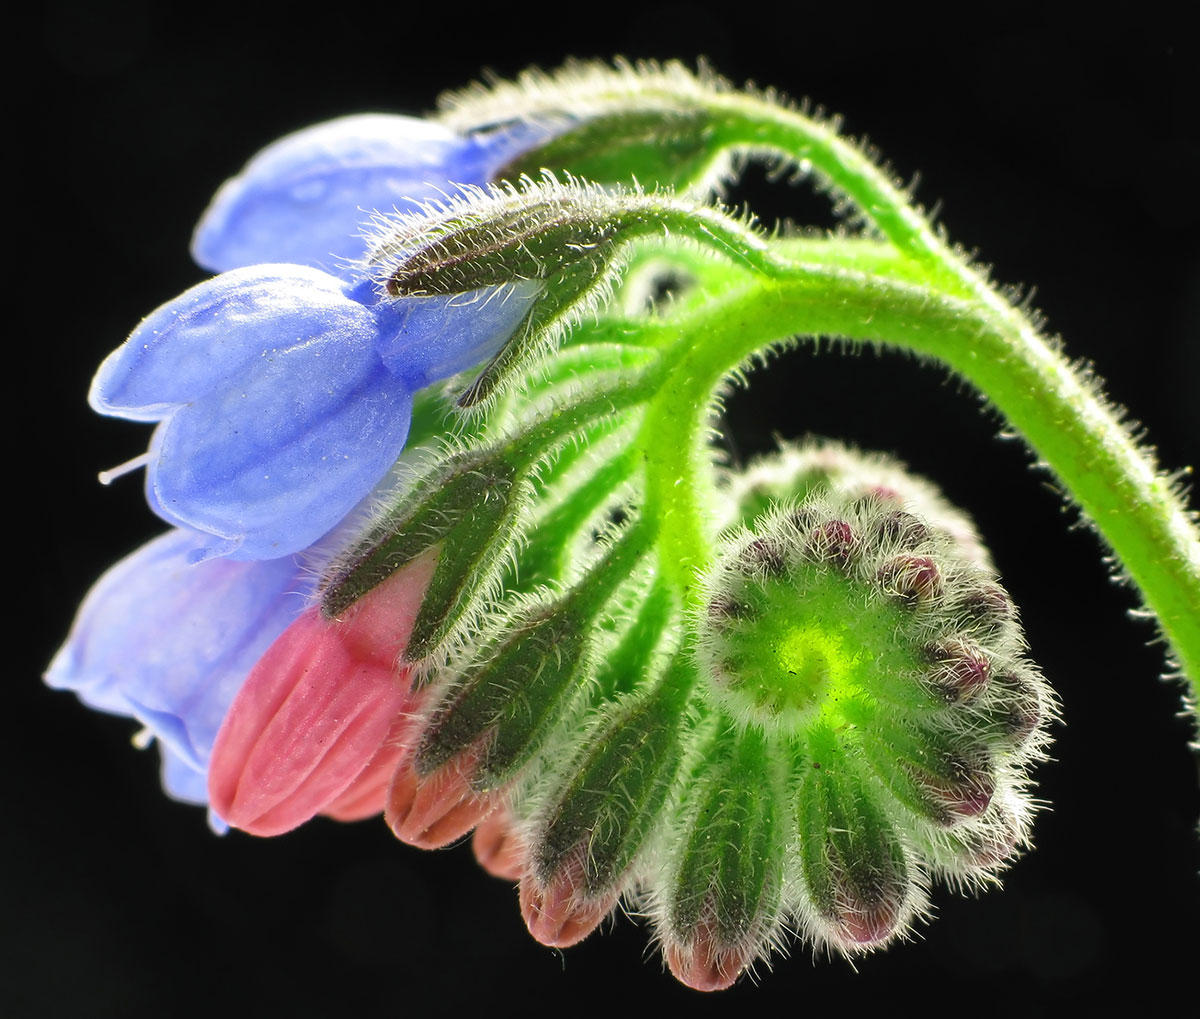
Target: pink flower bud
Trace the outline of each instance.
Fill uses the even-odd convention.
[[[598,898],[588,896],[584,889],[584,854],[586,848],[573,853],[544,884],[532,874],[527,874],[520,880],[519,900],[522,916],[531,935],[540,943],[549,947],[565,948],[577,944],[595,930],[616,905],[620,895],[620,882],[602,892]]]
[[[722,936],[711,918],[706,918],[697,928],[690,942],[669,941],[664,946],[664,957],[673,976],[682,983],[695,990],[707,992],[723,990],[733,985],[753,960],[760,946],[750,939],[734,944]]]
[[[523,842],[516,830],[515,820],[507,808],[499,808],[478,825],[473,835],[472,848],[477,861],[484,870],[495,877],[515,882],[523,877],[526,871],[527,853]]]
[[[477,793],[469,781],[479,765],[476,755],[469,750],[427,775],[421,775],[415,765],[415,753],[410,750],[400,759],[388,791],[385,819],[398,839],[410,845],[425,849],[441,848],[467,834],[497,806],[497,794]]]
[[[256,835],[280,835],[325,810],[344,818],[360,817],[378,801],[372,787],[379,768],[387,765],[385,743],[394,723],[409,704],[409,670],[398,665],[433,569],[435,557],[424,556],[365,595],[338,620],[326,620],[315,606],[303,612],[258,661],[234,701],[217,736],[209,776],[209,795],[215,812],[232,825]],[[346,795],[361,774],[364,780],[353,795]]]

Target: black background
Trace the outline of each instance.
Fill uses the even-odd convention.
[[[1037,822],[1038,849],[1013,867],[1005,890],[974,900],[935,890],[936,919],[907,944],[857,962],[815,960],[804,946],[727,994],[703,997],[676,985],[631,919],[563,954],[537,946],[523,930],[512,889],[477,870],[467,846],[428,854],[397,844],[380,822],[343,826],[321,820],[277,840],[211,836],[201,811],[169,802],[158,791],[156,756],[131,749],[132,722],[91,713],[37,680],[87,587],[108,564],[158,531],[134,479],[101,490],[94,473],[144,449],[146,428],[93,417],[83,402],[91,371],[144,314],[204,276],[187,257],[189,231],[214,188],[268,140],[312,122],[361,109],[420,112],[487,66],[506,76],[533,62],[553,68],[566,56],[707,57],[727,77],[777,86],[846,114],[850,133],[868,133],[904,177],[921,170],[920,200],[940,200],[950,236],[994,265],[997,280],[1037,285],[1037,303],[1072,355],[1089,358],[1174,469],[1200,460],[1200,261],[1197,256],[1196,49],[1143,4],[1136,18],[1075,24],[1008,7],[993,21],[935,23],[921,14],[724,8],[644,1],[632,9],[476,10],[467,5],[331,5],[319,15],[255,7],[44,4],[12,38],[36,72],[22,77],[15,109],[23,185],[14,196],[9,389],[18,482],[9,489],[15,616],[6,718],[4,820],[0,838],[0,1015],[379,1014],[440,1007],[685,1007],[699,1014],[735,1005],[1045,1016],[1067,1003],[1117,1002],[1126,992],[1151,1001],[1192,984],[1197,937],[1197,775],[1177,687],[1158,680],[1164,662],[1147,625],[1125,618],[1134,596],[1109,582],[1096,539],[1065,513],[1051,482],[970,392],[937,369],[894,356],[790,353],[729,402],[729,428],[742,455],[768,449],[771,435],[827,434],[896,453],[975,515],[1024,617],[1033,654],[1062,695],[1065,719],[1038,790],[1054,807]],[[791,195],[753,171],[735,199],[823,225],[831,220],[805,189]]]

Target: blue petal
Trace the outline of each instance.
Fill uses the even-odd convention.
[[[233,554],[238,559],[274,558],[307,548],[340,521],[388,470],[403,449],[412,410],[408,387],[384,370],[374,349],[379,311],[345,297],[340,281],[317,270],[296,266],[262,266],[226,274],[194,288],[154,313],[101,365],[90,398],[97,411],[140,420],[163,419],[152,440],[146,495],[153,509],[169,522],[215,536],[201,556]]]
[[[226,539],[209,547],[208,554],[230,554],[239,559],[273,558],[305,549],[341,521],[387,472],[405,447],[413,400],[407,388],[382,370],[370,337],[353,339],[336,334],[321,336],[253,364],[239,387],[178,409],[156,429],[147,476],[147,499],[164,519]]]
[[[200,265],[219,271],[266,261],[285,261],[327,267],[360,256],[365,248],[358,231],[373,210],[390,210],[407,198],[435,198],[450,179],[480,183],[479,147],[436,123],[411,117],[369,114],[341,118],[294,133],[270,145],[251,160],[240,175],[224,183],[198,225],[193,240],[193,256]]]
[[[93,586],[78,613],[67,640],[52,662],[44,678],[51,687],[74,691],[83,703],[102,711],[135,718],[159,740],[164,754],[164,780],[169,792],[190,802],[207,802],[202,789],[188,774],[205,775],[216,733],[236,693],[255,662],[304,607],[311,584],[293,558],[261,562],[236,562],[220,558],[191,566],[188,558],[202,536],[176,529],[154,540],[113,566]]]
[[[372,313],[344,295],[342,281],[316,269],[295,265],[260,265],[224,274],[197,285],[147,316],[127,340],[103,361],[93,381],[88,400],[97,412],[143,421],[158,421],[175,406],[189,403],[213,391],[241,385],[247,365],[274,356],[278,348],[301,343],[312,333],[330,330],[369,332],[373,329]]]
[[[397,331],[381,330],[377,344],[378,353],[387,369],[414,391],[485,361],[498,352],[520,324],[544,288],[539,281],[521,281],[504,287],[483,289],[446,297],[409,298],[402,302]]]

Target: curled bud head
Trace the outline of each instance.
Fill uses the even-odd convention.
[[[928,542],[932,531],[951,539],[966,558],[982,568],[991,570],[991,559],[978,537],[974,523],[966,513],[949,503],[933,483],[908,471],[902,463],[884,454],[862,452],[835,441],[813,439],[800,444],[782,443],[778,451],[753,461],[745,470],[729,474],[725,480],[739,518],[751,525],[782,503],[804,504],[809,497],[831,492],[848,497],[857,510],[861,504],[878,506],[878,512],[868,514],[875,536],[863,535],[864,541],[884,541],[897,552],[912,552]]]
[[[750,527],[728,529],[720,556],[703,581],[704,601],[694,615],[703,692],[715,716],[727,718],[727,738],[760,739],[768,758],[789,762],[794,802],[773,809],[797,834],[789,849],[800,857],[799,892],[785,888],[780,912],[795,916],[815,939],[842,952],[856,952],[882,945],[903,933],[924,908],[924,889],[930,871],[972,888],[985,884],[1026,841],[1029,815],[1025,770],[1041,749],[1054,698],[1024,654],[1024,641],[1010,600],[972,551],[945,529],[876,494],[863,495],[830,487],[800,503],[761,510]],[[667,924],[664,939],[673,972],[692,986],[724,986],[737,959],[743,962],[771,940],[771,926],[752,952],[744,941],[721,934],[738,910],[698,891],[682,896],[687,869],[679,867],[669,891],[660,886],[655,893],[691,925]],[[708,828],[743,795],[742,779],[753,770],[743,763],[710,807],[693,808]],[[751,852],[744,823],[741,834],[726,833],[743,855]],[[720,861],[711,859],[702,873],[724,875]],[[704,843],[709,854],[727,838],[719,835]],[[721,877],[722,890],[739,888],[737,879]],[[702,774],[718,766],[706,757]]]

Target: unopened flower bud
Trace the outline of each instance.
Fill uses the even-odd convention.
[[[396,718],[409,705],[409,674],[398,665],[435,563],[425,555],[380,585],[341,619],[327,620],[314,607],[306,611],[281,635],[258,662],[235,699],[216,738],[209,776],[209,791],[214,810],[232,825],[257,835],[273,835],[288,831],[329,807],[338,808],[339,799],[380,750]]]
[[[475,663],[453,678],[422,731],[414,764],[420,774],[429,774],[461,754],[471,752],[477,760],[470,780],[479,790],[495,788],[512,776],[538,749],[580,686],[587,640],[586,622],[560,604],[532,609],[529,618],[508,625],[492,650],[474,657]]]
[[[518,881],[525,872],[527,854],[514,817],[508,807],[500,807],[479,823],[472,838],[472,849],[478,864],[491,875],[508,881]]]
[[[387,296],[408,301],[430,300],[439,310],[448,298],[452,302],[528,301],[528,311],[509,339],[458,398],[459,408],[478,407],[523,376],[553,349],[562,335],[608,296],[625,247],[634,240],[666,230],[698,238],[725,253],[732,237],[747,251],[761,250],[762,239],[716,210],[663,194],[595,185],[568,177],[564,183],[548,172],[538,180],[523,176],[518,182],[463,189],[459,196],[422,205],[417,212],[376,218],[376,242],[368,254],[364,267]]]
[[[734,734],[722,726],[703,754],[705,761],[689,777],[681,826],[664,851],[669,860],[670,879],[660,893],[662,914],[658,920],[665,959],[675,977],[694,989],[710,991],[729,987],[763,950],[777,927],[783,880],[787,796],[763,738],[752,733]]]
[[[591,729],[576,756],[560,772],[551,795],[531,827],[528,867],[521,883],[522,912],[533,935],[545,944],[570,945],[590,932],[614,906],[626,884],[629,870],[656,824],[679,765],[679,718],[668,696],[659,694],[619,705],[604,722]]]
[[[476,757],[468,752],[438,768],[423,772],[419,769],[414,754],[405,754],[399,762],[388,791],[385,818],[396,837],[407,844],[426,849],[440,848],[462,837],[490,813],[497,803],[494,794],[477,792],[472,784],[476,770]]]
[[[799,833],[803,881],[815,934],[843,951],[854,952],[879,946],[902,930],[911,914],[920,907],[921,897],[913,866],[892,823],[875,802],[875,798],[852,772],[843,774],[814,760],[799,789]]]

